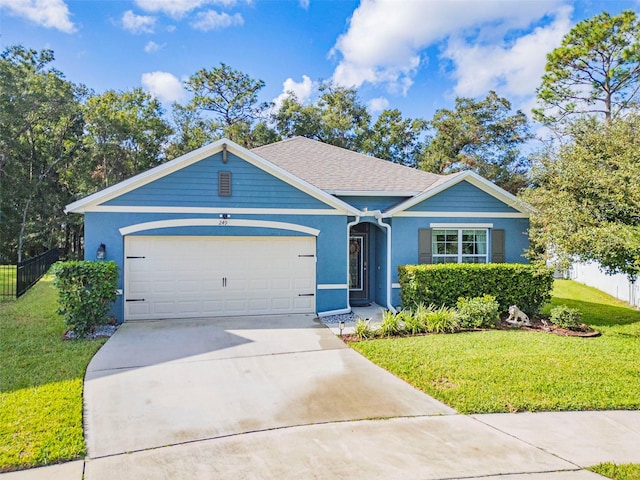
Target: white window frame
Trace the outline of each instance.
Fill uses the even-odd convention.
[[[489,226],[481,225],[455,225],[439,224],[434,227],[432,223],[432,264],[447,263],[489,263]],[[464,231],[483,231],[485,234],[485,254],[464,254],[462,248]],[[437,253],[437,232],[443,231],[456,231],[457,239],[457,254],[441,254]],[[479,258],[484,259],[484,262],[463,262],[463,258]],[[441,259],[455,259],[455,261],[448,262],[437,261]]]

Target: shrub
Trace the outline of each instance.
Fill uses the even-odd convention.
[[[506,311],[510,305],[517,304],[522,310],[532,314],[536,313],[550,300],[553,283],[553,270],[549,268],[523,264],[438,264],[436,265],[402,265],[398,267],[402,303],[405,308],[413,308],[420,303],[442,305],[454,307],[459,297],[473,297],[485,294],[494,295],[501,311]]]
[[[455,309],[443,305],[438,309],[429,311],[426,317],[426,330],[431,333],[453,333],[459,329],[459,323],[458,314]]]
[[[578,328],[583,322],[581,312],[574,308],[569,307],[566,305],[561,305],[551,309],[550,314],[550,319],[552,323],[560,327],[570,329]]]
[[[495,325],[499,319],[499,305],[494,296],[486,294],[480,297],[466,298],[460,297],[457,302],[457,308],[459,316],[460,327],[465,329],[480,328],[487,328]]]
[[[403,315],[395,315],[392,311],[388,310],[383,310],[382,315],[382,321],[380,325],[379,331],[380,335],[388,337],[397,335],[401,332],[401,328],[400,321]]]
[[[375,337],[375,331],[371,328],[369,320],[365,320],[358,318],[355,325],[354,330],[355,334],[359,340],[363,340],[370,339]]]
[[[431,311],[431,307],[427,307],[423,304],[418,304],[415,310],[406,311],[404,317],[404,328],[407,333],[415,335],[415,334],[424,333],[427,331],[426,325],[427,315]]]
[[[75,332],[78,338],[86,336],[97,325],[105,323],[107,314],[116,297],[118,270],[116,262],[74,261],[55,263],[54,270],[55,276],[54,283],[58,290],[59,313],[63,315],[66,326]]]

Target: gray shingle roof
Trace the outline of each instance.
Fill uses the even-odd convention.
[[[303,137],[296,137],[256,148],[252,151],[263,158],[311,184],[330,193],[350,191],[351,192],[411,192],[416,193],[424,190],[445,177],[440,175],[429,173],[400,165],[384,160],[372,157]]]

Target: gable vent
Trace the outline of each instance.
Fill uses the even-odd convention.
[[[231,183],[231,172],[225,172],[221,171],[218,175],[218,195],[222,197],[230,197],[232,192]]]

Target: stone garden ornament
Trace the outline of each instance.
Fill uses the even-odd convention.
[[[513,305],[508,308],[509,316],[506,321],[511,324],[522,326],[532,326],[528,316],[523,312],[515,305]]]

